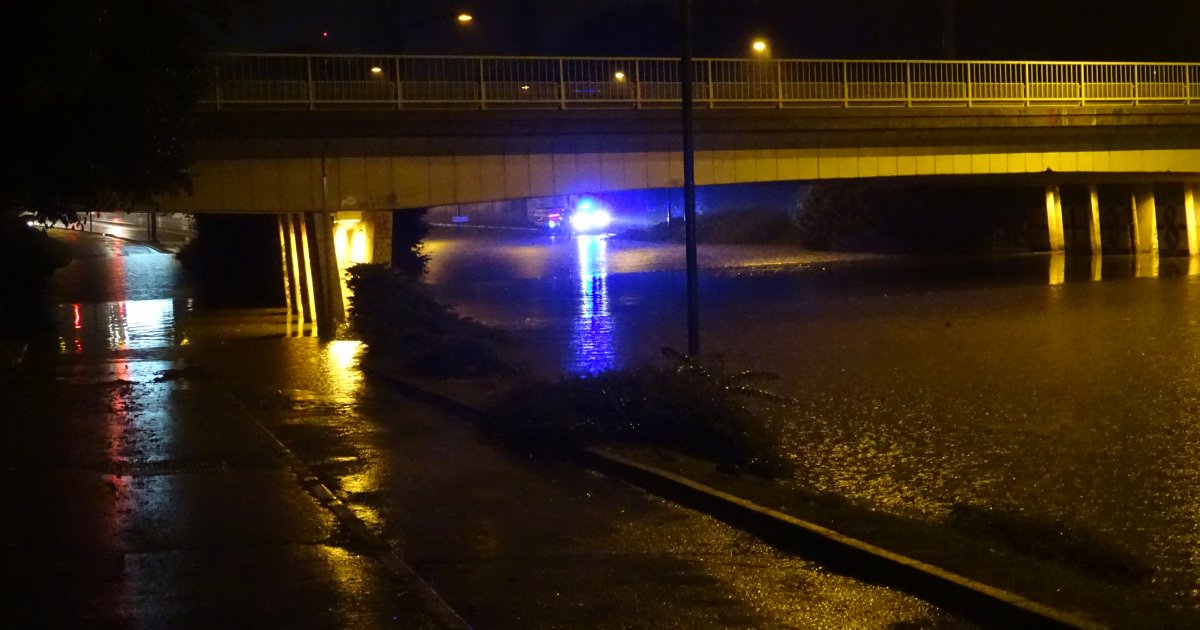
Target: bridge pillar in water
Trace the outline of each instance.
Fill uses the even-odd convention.
[[[1132,208],[1133,248],[1135,254],[1145,254],[1158,255],[1157,217],[1153,185],[1139,184],[1134,187],[1132,195]]]
[[[1046,186],[1046,207],[1049,236],[1049,249],[1053,252],[1060,252],[1064,250],[1065,242],[1061,193],[1058,186]]]
[[[1102,254],[1102,247],[1098,188],[1094,183],[1088,186],[1089,196],[1089,205],[1088,224],[1090,247],[1091,255],[1098,256]]]
[[[1061,209],[1061,216],[1064,229],[1064,249],[1075,254],[1083,254],[1100,255],[1102,240],[1100,218],[1099,195],[1097,185],[1084,186],[1058,186],[1057,192],[1056,208]],[[1048,224],[1051,219],[1048,211]]]
[[[288,311],[289,325],[294,314],[302,332],[306,323],[317,324],[317,300],[315,290],[314,266],[305,218],[302,213],[277,214],[277,219],[281,259],[281,271],[286,306]]]
[[[320,211],[311,213],[315,244],[314,253],[319,280],[318,302],[320,306],[318,316],[322,331],[331,335],[345,318],[345,311],[342,287],[342,270],[338,263],[334,243],[335,222],[331,213]]]
[[[1200,237],[1197,232],[1197,228],[1195,206],[1195,194],[1196,184],[1187,182],[1184,186],[1184,207],[1186,222],[1186,233],[1188,245],[1188,251],[1190,256],[1195,257],[1200,256]]]
[[[318,236],[317,253],[324,291],[321,299],[323,318],[334,327],[345,320],[348,307],[349,290],[346,284],[346,273],[349,268],[359,263],[381,263],[390,265],[392,257],[392,210],[373,211],[343,210],[331,213],[321,212],[312,213]]]

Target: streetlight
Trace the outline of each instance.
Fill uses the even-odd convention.
[[[393,37],[393,45],[398,51],[400,48],[399,42],[402,38],[404,33],[433,23],[446,21],[452,18],[457,26],[464,29],[470,27],[475,19],[472,13],[465,11],[452,11],[447,13],[442,13],[411,22],[402,24],[392,29]]]
[[[436,15],[399,26],[401,30],[405,30],[444,20],[448,18],[453,17],[460,26],[466,26],[473,22],[474,18],[473,14],[466,12],[450,12]]]
[[[751,43],[751,49],[756,56],[763,57],[770,57],[770,48],[766,39],[762,38],[754,38]]]
[[[624,82],[626,79],[626,75],[622,70],[618,70],[614,73],[613,77],[616,82]]]

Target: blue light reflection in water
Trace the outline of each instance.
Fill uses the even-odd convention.
[[[610,307],[607,279],[607,239],[602,235],[577,235],[579,294],[577,304],[578,308],[572,331],[572,340],[573,359],[570,371],[577,374],[594,374],[616,368],[615,324]]]

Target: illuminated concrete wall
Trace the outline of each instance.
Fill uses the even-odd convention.
[[[421,207],[559,195],[680,186],[682,167],[678,151],[632,151],[624,152],[438,156],[349,156],[289,158],[209,159],[199,161],[192,170],[194,187],[192,196],[163,200],[163,211],[269,213],[324,210],[336,212]],[[1043,174],[1091,174],[1103,182],[1103,175],[1147,173],[1200,174],[1200,149],[1025,152],[981,152],[971,147],[871,148],[847,149],[765,149],[697,151],[696,182],[701,185],[785,181],[809,181],[908,176]]]

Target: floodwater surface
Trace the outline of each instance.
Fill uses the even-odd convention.
[[[1188,260],[1115,257],[1077,260],[1045,255],[926,260],[852,259],[749,247],[701,245],[701,331],[703,352],[724,355],[736,365],[777,372],[782,378],[770,387],[801,400],[785,435],[797,467],[796,484],[838,494],[899,515],[942,519],[957,505],[999,509],[1082,532],[1152,560],[1156,577],[1187,601],[1200,599],[1200,462],[1200,267]],[[654,359],[661,346],[686,347],[682,247],[624,242],[596,237],[554,238],[526,233],[442,233],[432,237],[430,282],[463,313],[514,330],[516,345],[536,374],[592,373]]]

